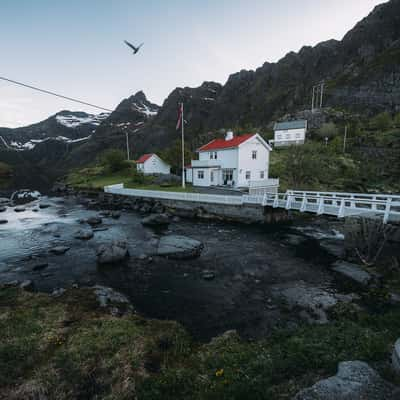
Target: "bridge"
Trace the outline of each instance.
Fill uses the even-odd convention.
[[[335,216],[339,218],[358,216],[382,219],[385,224],[389,222],[400,223],[400,195],[382,194],[372,194],[332,192],[301,191],[289,190],[284,193],[274,193],[266,192],[262,194],[225,195],[182,192],[173,192],[153,190],[129,189],[122,184],[118,184],[104,187],[104,192],[120,195],[146,198],[221,204],[238,206],[246,204],[250,204],[316,214]]]

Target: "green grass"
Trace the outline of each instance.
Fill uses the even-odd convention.
[[[33,395],[41,393],[54,400],[64,400],[74,398],[96,399],[187,400],[290,400],[298,390],[314,383],[321,378],[335,374],[338,362],[348,360],[362,360],[370,362],[385,378],[396,381],[388,371],[388,362],[394,341],[400,336],[400,309],[384,309],[375,314],[339,306],[332,314],[333,322],[322,326],[302,326],[293,331],[279,330],[263,340],[247,342],[234,334],[219,337],[206,344],[193,343],[183,328],[175,322],[145,319],[135,314],[113,317],[97,305],[93,293],[86,289],[71,289],[59,298],[52,298],[44,294],[32,294],[13,289],[0,289],[0,398],[11,398],[16,392],[20,398],[37,398]]]

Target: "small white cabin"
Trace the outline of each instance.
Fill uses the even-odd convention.
[[[304,144],[306,136],[307,128],[307,120],[297,120],[293,121],[280,122],[276,123],[274,127],[274,138],[273,142],[275,147],[281,147],[293,145],[299,145]]]
[[[144,174],[170,174],[170,169],[171,169],[170,165],[165,162],[159,157],[156,154],[152,153],[150,154],[144,154],[136,161],[137,171],[141,172]]]

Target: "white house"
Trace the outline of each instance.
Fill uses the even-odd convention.
[[[233,132],[227,132],[225,139],[215,139],[198,149],[199,160],[192,160],[191,165],[186,167],[186,180],[196,186],[226,186],[237,187],[249,187],[251,181],[267,181],[269,169],[269,156],[272,149],[268,143],[258,134],[247,134],[234,137]]]
[[[159,157],[156,154],[152,153],[150,154],[145,154],[140,157],[136,162],[137,170],[145,174],[170,174],[170,165],[166,163]]]
[[[280,147],[294,145],[304,144],[307,130],[307,120],[298,120],[294,121],[279,122],[274,125],[274,138],[273,142],[275,147]]]

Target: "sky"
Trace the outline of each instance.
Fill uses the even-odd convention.
[[[170,92],[176,87],[197,87],[205,80],[225,83],[229,75],[243,69],[255,69],[264,63],[277,61],[290,51],[298,51],[303,45],[313,45],[332,38],[340,40],[346,32],[384,0],[162,0],[0,0],[0,76],[37,86],[113,110],[120,101],[140,90],[144,91],[149,100],[161,105]],[[0,80],[0,127],[16,127],[38,122],[61,110],[73,110],[98,114],[98,110],[35,92]],[[134,44],[145,43],[139,53],[134,55],[124,43],[125,39]]]

